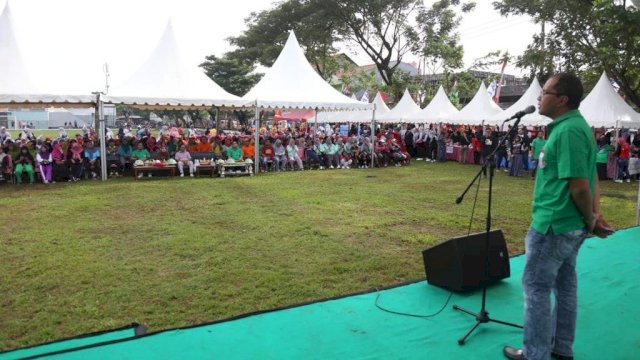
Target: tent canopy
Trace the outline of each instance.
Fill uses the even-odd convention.
[[[348,97],[339,92],[317,74],[307,60],[296,38],[295,34],[291,31],[288,39],[280,54],[273,65],[266,73],[259,83],[254,86],[242,99],[256,103],[259,107],[274,108],[346,109],[371,109],[371,105]]]
[[[415,103],[411,95],[406,88],[401,99],[393,109],[387,113],[375,117],[382,123],[409,122],[413,122],[418,118],[418,114],[421,110],[419,106]]]
[[[177,109],[193,107],[209,107],[218,106],[222,107],[245,106],[247,102],[227,92],[212,80],[198,67],[185,65],[179,51],[171,22],[169,22],[164,33],[155,49],[145,63],[125,82],[114,87],[110,93],[105,99],[106,102],[134,105],[141,105],[146,108],[173,108]]]
[[[539,114],[538,99],[542,89],[536,77],[534,77],[533,81],[525,93],[521,96],[519,100],[497,116],[491,118],[488,122],[492,124],[500,124],[505,119],[510,117],[523,110],[527,107],[532,105],[536,107],[536,112],[526,115],[522,118],[521,125],[530,126],[547,125],[553,120],[546,116]]]
[[[427,106],[416,115],[417,119],[417,122],[427,123],[440,122],[456,115],[459,111],[451,102],[445,93],[443,87],[439,86],[437,93]]]
[[[622,123],[626,126],[640,126],[640,114],[634,111],[622,98],[614,89],[605,72],[603,72],[597,84],[585,99],[581,103],[579,110],[591,126],[596,126],[615,127]]]
[[[13,27],[13,21],[8,1],[0,17],[0,106],[7,107],[29,108],[34,107],[41,108],[49,106],[80,107],[91,106],[97,99],[90,94],[84,95],[49,94],[43,94],[39,93],[38,88],[33,82],[22,58],[18,42],[16,39]]]
[[[476,125],[481,124],[483,120],[491,119],[499,116],[503,111],[491,98],[488,94],[483,81],[478,90],[471,101],[458,113],[444,120],[455,122]]]

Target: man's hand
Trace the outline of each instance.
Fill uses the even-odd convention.
[[[610,226],[607,221],[603,218],[601,214],[597,213],[599,214],[594,214],[595,221],[593,229],[589,229],[591,233],[601,238],[605,238],[610,235],[614,233],[614,230]]]

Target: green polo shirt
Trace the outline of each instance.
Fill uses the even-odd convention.
[[[546,142],[547,141],[540,138],[541,137],[537,137],[531,142],[531,146],[533,153],[533,160],[538,160],[540,152],[544,146]]]
[[[589,126],[578,110],[572,110],[555,119],[548,127],[549,137],[540,154],[533,199],[532,222],[531,226],[539,232],[545,234],[551,229],[554,234],[561,234],[584,228],[585,224],[579,211],[574,203],[569,190],[569,180],[573,178],[585,178],[589,180],[592,196],[595,190],[596,156],[596,145],[594,137]]]
[[[237,160],[236,161],[241,159],[242,157],[242,152],[241,148],[237,147],[238,148],[229,147],[226,149],[227,157],[235,160]]]

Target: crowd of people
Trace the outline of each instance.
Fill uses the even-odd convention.
[[[119,176],[133,165],[150,160],[159,161],[177,166],[180,176],[193,176],[198,165],[196,154],[213,161],[232,159],[236,161],[253,160],[257,150],[261,172],[295,170],[364,168],[408,165],[411,160],[434,162],[447,162],[449,149],[457,147],[457,162],[480,164],[487,156],[495,151],[495,166],[512,176],[521,177],[528,171],[533,178],[540,152],[545,143],[544,128],[518,128],[504,143],[499,144],[500,137],[506,133],[491,126],[458,126],[443,124],[393,126],[385,124],[372,135],[370,126],[363,124],[357,126],[353,124],[347,132],[337,126],[310,127],[306,129],[284,128],[260,129],[259,144],[256,148],[253,128],[243,128],[238,131],[197,130],[192,127],[164,126],[158,131],[154,131],[148,126],[121,126],[116,133],[109,129],[106,134],[106,157],[108,165],[108,176]],[[57,138],[38,137],[26,126],[15,140],[4,127],[0,129],[0,179],[13,177],[16,183],[41,181],[46,184],[58,181],[76,181],[87,178],[99,179],[101,154],[97,134],[90,128],[83,128],[82,133],[69,138],[64,128],[60,128]],[[617,182],[629,181],[638,174],[629,172],[629,159],[639,157],[640,137],[631,138],[629,131],[616,138],[612,138],[612,133],[597,128],[595,135],[598,141],[598,170],[601,180],[607,179],[607,163],[610,151],[614,153],[618,162]],[[152,170],[145,175],[154,176]]]

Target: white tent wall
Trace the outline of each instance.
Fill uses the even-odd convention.
[[[640,127],[640,114],[634,111],[622,98],[615,90],[604,71],[599,80],[587,97],[583,99],[579,108],[580,111],[590,125],[597,127],[617,127],[621,123],[627,126],[633,126]]]
[[[448,122],[473,125],[479,125],[485,120],[501,116],[503,111],[491,98],[488,94],[484,82],[482,82],[478,90],[470,102],[458,113],[452,116],[447,119],[443,119],[443,121]]]
[[[237,96],[229,93],[212,80],[199,67],[186,65],[183,61],[175,38],[172,24],[169,22],[157,46],[140,68],[124,83],[114,86],[109,95],[104,98],[105,102],[164,107],[179,107],[230,107],[252,105]]]

